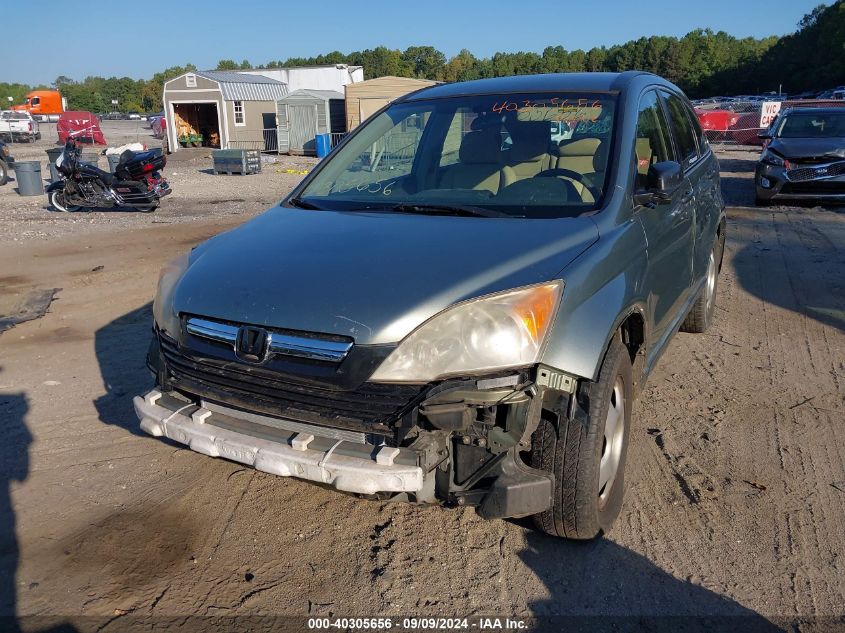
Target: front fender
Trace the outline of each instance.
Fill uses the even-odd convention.
[[[49,193],[53,191],[60,190],[64,189],[65,184],[65,180],[59,180],[49,184],[46,188],[46,192]]]
[[[642,282],[647,266],[647,255],[645,238],[639,223],[628,221],[602,236],[599,241],[561,272],[565,285],[562,302],[543,355],[543,363],[569,374],[593,380],[597,378],[609,341],[624,319],[635,311],[645,315],[645,300],[642,296]],[[649,330],[646,320],[646,337]]]

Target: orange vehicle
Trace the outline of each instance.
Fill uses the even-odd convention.
[[[59,115],[66,110],[66,101],[59,91],[53,90],[36,90],[28,93],[23,104],[12,106],[11,110],[28,111],[33,117],[52,120],[57,120]]]

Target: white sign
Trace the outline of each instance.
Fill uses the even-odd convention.
[[[781,102],[777,101],[772,101],[770,102],[763,102],[762,107],[759,128],[768,128],[781,109]]]
[[[111,100],[112,105],[116,105],[118,104],[118,100],[114,99]]]

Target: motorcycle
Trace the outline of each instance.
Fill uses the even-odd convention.
[[[160,199],[172,192],[167,180],[159,173],[166,163],[166,157],[153,151],[135,152],[128,150],[122,153],[114,174],[79,160],[81,150],[73,138],[68,138],[62,153],[56,160],[55,164],[61,178],[47,187],[48,200],[54,209],[64,212],[70,212],[82,209],[130,207],[143,212],[153,212],[159,205]]]

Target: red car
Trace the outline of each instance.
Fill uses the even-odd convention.
[[[156,138],[163,138],[166,132],[166,119],[162,116],[157,116],[151,118],[150,126],[152,130],[153,134]]]
[[[694,108],[699,122],[703,130],[708,133],[707,136],[713,140],[722,140],[727,136],[727,132],[737,123],[741,115],[729,110],[717,109],[710,109]]]
[[[713,141],[726,141],[731,140],[741,145],[761,145],[761,141],[757,136],[759,132],[760,110],[754,110],[741,113],[723,109],[710,109],[694,108],[700,124],[709,139]]]

